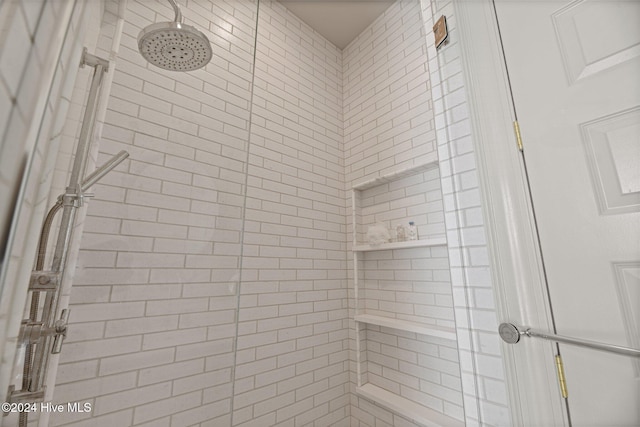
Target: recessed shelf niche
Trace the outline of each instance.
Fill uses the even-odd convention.
[[[464,426],[464,417],[449,271],[438,164],[431,162],[359,183],[352,188],[352,233],[353,279],[355,303],[354,323],[356,332],[357,394],[422,426]],[[367,229],[373,225],[381,224],[393,231],[399,223],[407,227],[409,220],[417,224],[418,240],[400,241],[396,239],[372,246],[367,240]]]

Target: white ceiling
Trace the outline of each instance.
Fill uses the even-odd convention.
[[[278,0],[290,11],[340,49],[345,47],[391,5],[395,0]]]

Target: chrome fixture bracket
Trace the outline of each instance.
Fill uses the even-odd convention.
[[[110,63],[108,60],[99,57],[88,53],[88,49],[84,46],[80,64],[80,67],[83,68],[87,65],[93,67],[101,66],[104,72],[108,72]]]
[[[8,403],[32,403],[36,401],[43,400],[46,389],[45,385],[41,390],[33,392],[31,391],[16,391],[14,384],[9,387],[8,399]],[[6,412],[2,415],[6,416],[11,412]]]
[[[33,271],[31,274],[29,289],[31,291],[40,291],[44,292],[53,291],[57,290],[60,280],[61,275],[58,273],[50,271]]]
[[[56,354],[60,353],[63,341],[66,336],[67,332],[69,313],[69,309],[63,309],[60,318],[54,322],[53,326],[51,327],[46,326],[43,322],[32,322],[28,320],[23,320],[20,333],[19,342],[27,345],[32,344],[37,344],[42,343],[43,339],[51,336],[54,337],[54,344],[51,353]]]
[[[82,207],[85,202],[85,198],[90,198],[94,197],[94,193],[83,193],[81,190],[75,193],[70,191],[71,189],[67,187],[67,192],[61,196],[62,200],[63,206],[71,206],[77,208]]]

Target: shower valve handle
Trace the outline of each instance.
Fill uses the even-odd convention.
[[[61,352],[63,341],[66,336],[68,327],[69,309],[63,309],[61,315],[60,319],[54,323],[55,335],[52,349],[51,354],[57,354]]]
[[[30,323],[25,319],[23,322],[20,341],[26,344],[34,344],[43,343],[43,340],[49,337],[53,336],[54,340],[51,352],[52,354],[56,354],[60,353],[62,347],[63,341],[66,336],[68,327],[69,309],[64,309],[61,313],[60,319],[56,320],[52,326],[53,327],[46,327],[42,322]]]

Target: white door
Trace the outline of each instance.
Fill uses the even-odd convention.
[[[548,283],[550,298],[558,334],[640,349],[640,0],[496,0],[496,8],[515,105],[524,143],[524,150]],[[560,349],[564,362],[568,387],[568,406],[573,426],[640,426],[640,359],[561,344]]]

